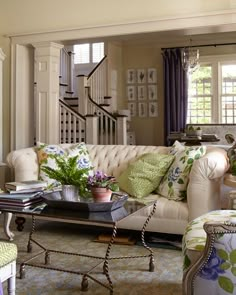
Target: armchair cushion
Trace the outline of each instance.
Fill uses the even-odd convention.
[[[155,153],[146,153],[140,157],[134,162],[130,164],[126,170],[119,176],[117,180],[118,180],[120,188],[125,191],[132,196],[139,198],[145,197],[151,193],[156,188],[157,188],[161,180],[167,171],[174,159],[174,155],[166,155]]]
[[[157,193],[172,200],[179,201],[186,199],[187,193],[187,187],[189,179],[189,174],[191,170],[194,161],[198,159],[203,156],[206,152],[206,146],[190,147],[185,147],[176,141],[170,151],[170,154],[175,155],[175,159],[157,189]]]
[[[2,267],[15,260],[16,260],[17,256],[17,246],[14,244],[7,242],[0,242],[0,267]]]

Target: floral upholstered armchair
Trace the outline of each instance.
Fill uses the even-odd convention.
[[[221,212],[217,211],[210,213],[213,219],[224,216],[224,222],[221,217],[218,221],[213,220],[204,222],[203,227],[204,231],[206,234],[206,238],[204,241],[204,237],[196,237],[191,240],[192,246],[190,246],[196,249],[200,252],[199,258],[193,263],[185,257],[184,264],[185,262],[183,281],[183,294],[188,295],[200,295],[205,294],[212,295],[221,294],[219,295],[236,294],[236,211],[228,210],[221,210]],[[191,227],[195,227],[195,230],[200,229],[199,221],[204,221],[206,218],[200,218],[190,225],[190,227],[186,230],[191,231]],[[184,242],[184,253],[186,254],[189,250],[186,251],[186,246],[189,247],[189,244]]]

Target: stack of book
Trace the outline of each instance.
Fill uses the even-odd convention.
[[[34,180],[28,180],[30,181],[13,182],[9,182],[5,183],[5,189],[11,194],[30,193],[37,192],[45,190],[47,186],[47,182],[46,181]]]
[[[42,194],[43,196],[43,192],[36,192],[32,193],[18,194],[0,193],[0,207],[6,206],[24,207],[29,206],[36,203],[41,202],[43,201]]]

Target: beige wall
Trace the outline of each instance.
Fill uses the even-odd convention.
[[[124,108],[123,104],[122,89],[122,83],[123,85],[122,76],[123,73],[122,68],[123,70],[122,57],[123,51],[121,42],[108,42],[107,45],[108,67],[108,71],[109,75],[108,80],[108,91],[109,95],[113,98],[111,100],[112,110],[116,111],[116,110]]]
[[[103,0],[97,1],[71,0],[67,1],[61,0],[42,0],[38,1],[34,0],[12,0],[10,1],[0,0],[0,35],[9,34],[29,33],[43,31],[48,31],[92,26],[118,24],[133,22],[137,22],[164,18],[202,13],[217,12],[234,8],[236,7],[235,0],[214,0],[209,1],[203,0],[181,0],[181,2],[172,0],[149,0],[145,1],[141,0],[118,0]]]
[[[135,45],[127,46],[129,45],[124,46],[123,51],[123,63],[124,67],[123,76],[123,82],[124,104],[125,102],[127,107],[126,82],[126,77],[127,69],[141,69],[156,68],[157,72],[158,110],[158,117],[152,118],[141,118],[138,116],[132,118],[131,127],[132,131],[134,131],[136,136],[136,143],[140,145],[164,145],[163,130],[163,90],[162,83],[163,85],[162,74],[162,61],[161,50],[158,46],[156,41],[156,45],[139,46]]]

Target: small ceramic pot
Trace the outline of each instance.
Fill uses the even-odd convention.
[[[106,188],[92,187],[91,190],[93,198],[95,202],[109,202],[111,199],[112,192],[111,190]]]
[[[62,200],[76,202],[80,201],[78,189],[78,187],[73,185],[62,185]]]

